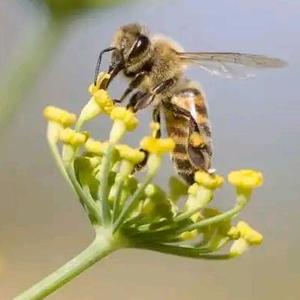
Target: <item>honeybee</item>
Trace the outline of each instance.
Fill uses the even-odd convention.
[[[109,69],[110,81],[121,71],[129,79],[130,83],[122,96],[115,102],[122,102],[131,94],[128,105],[135,111],[143,109],[151,104],[154,106],[153,113],[153,121],[161,123],[161,111],[165,115],[167,133],[174,141],[176,145],[171,157],[178,174],[189,184],[194,183],[194,174],[197,170],[212,171],[212,143],[211,128],[208,116],[208,111],[204,93],[198,84],[184,76],[185,69],[189,65],[195,65],[210,73],[228,78],[248,77],[247,68],[261,69],[268,68],[279,68],[285,66],[285,62],[277,58],[251,54],[224,52],[185,52],[179,44],[167,37],[156,35],[150,36],[147,29],[139,24],[129,24],[119,28],[114,35],[111,47],[105,49],[100,53],[95,73],[95,82],[98,75],[103,54],[112,50],[111,60]],[[161,136],[161,130],[157,130],[157,137]],[[240,73],[243,68],[245,73]]]

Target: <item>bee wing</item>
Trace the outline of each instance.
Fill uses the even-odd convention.
[[[222,52],[179,52],[178,55],[185,63],[190,64],[194,64],[198,66],[202,69],[214,75],[215,75],[227,78],[245,78],[254,77],[253,70],[258,69],[279,68],[283,67],[287,65],[283,60],[276,58],[260,55],[240,53]]]

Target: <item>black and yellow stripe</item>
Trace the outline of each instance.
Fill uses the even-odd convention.
[[[172,159],[177,172],[187,183],[192,184],[194,181],[194,173],[200,169],[207,170],[210,166],[210,162],[212,153],[211,140],[211,132],[208,119],[208,113],[204,98],[199,90],[192,88],[194,89],[185,89],[173,96],[176,97],[176,105],[179,106],[187,111],[191,111],[191,107],[193,106],[196,112],[196,122],[200,129],[200,134],[203,135],[203,140],[208,141],[205,145],[205,147],[198,147],[195,151],[205,158],[202,167],[196,167],[188,152],[189,140],[189,131],[190,125],[189,120],[186,116],[177,114],[166,109],[165,112],[166,122],[166,126],[168,134],[174,141],[176,146],[172,154]]]

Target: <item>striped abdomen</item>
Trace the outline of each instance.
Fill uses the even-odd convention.
[[[176,146],[172,154],[172,159],[178,173],[186,182],[190,184],[194,182],[194,173],[199,170],[203,170],[207,171],[211,166],[212,149],[211,132],[208,119],[208,115],[204,97],[198,89],[194,88],[185,88],[173,95],[173,96],[170,100],[172,104],[190,113],[195,122],[191,121],[189,117],[178,112],[173,111],[170,109],[164,108],[166,120],[166,125],[168,134],[175,142]]]

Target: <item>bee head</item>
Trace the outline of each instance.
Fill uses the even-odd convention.
[[[120,52],[125,62],[131,62],[136,59],[139,59],[144,56],[150,47],[150,41],[147,35],[145,27],[144,27],[139,24],[133,23],[134,24],[129,24],[121,27],[115,34],[113,40],[113,45],[116,49],[115,53]]]
[[[117,72],[111,70],[117,70],[118,72],[122,69],[126,71],[131,72],[133,67],[135,68],[142,63],[149,54],[151,45],[148,37],[145,28],[139,24],[133,23],[120,27],[117,31],[114,36],[112,45],[115,49],[112,53],[110,71],[114,74]]]

